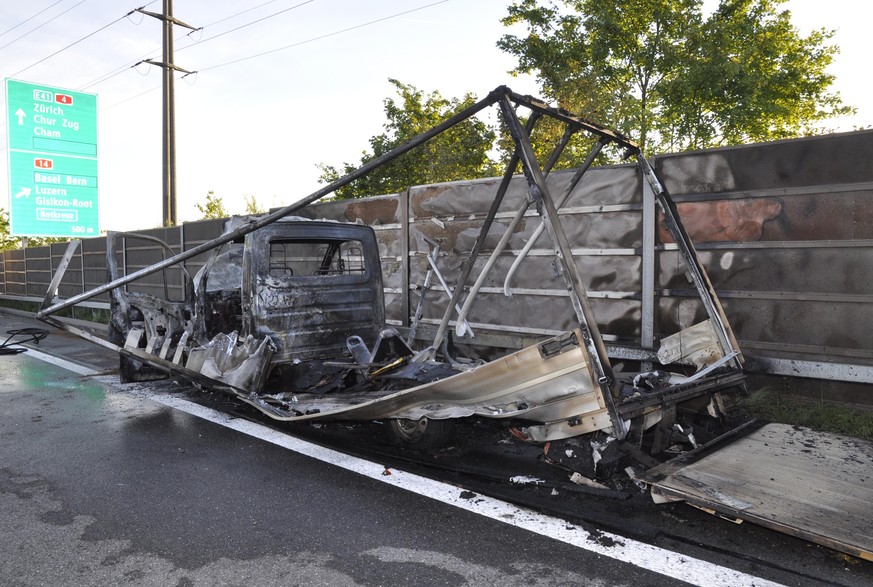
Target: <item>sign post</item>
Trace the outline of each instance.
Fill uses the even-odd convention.
[[[7,112],[7,143],[8,147],[10,234],[16,236],[85,237],[99,235],[97,148],[97,95],[6,79]]]

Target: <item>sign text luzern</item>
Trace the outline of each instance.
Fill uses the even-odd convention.
[[[97,155],[97,95],[6,79],[8,145],[10,233],[15,236],[96,236],[99,232]]]

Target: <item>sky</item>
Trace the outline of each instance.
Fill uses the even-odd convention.
[[[471,92],[480,97],[502,84],[522,94],[538,94],[534,78],[511,76],[515,60],[495,47],[496,40],[509,31],[499,23],[511,0],[174,0],[174,17],[201,30],[186,37],[184,28],[175,27],[175,64],[196,74],[175,78],[178,219],[186,222],[202,217],[196,208],[212,190],[232,213],[243,213],[247,194],[265,208],[285,206],[319,189],[319,163],[358,162],[370,137],[383,131],[383,100],[395,96],[389,78],[452,98]],[[100,221],[101,230],[137,230],[162,224],[161,69],[147,64],[133,65],[145,58],[161,61],[161,22],[139,13],[124,16],[137,7],[161,13],[162,0],[32,0],[28,2],[3,2],[0,8],[0,77],[97,94]],[[844,102],[859,108],[856,116],[828,124],[840,132],[873,125],[873,109],[869,105],[868,29],[866,0],[831,0],[824,11],[819,0],[790,0],[782,6],[792,11],[794,23],[803,34],[820,27],[837,30],[832,42],[842,49],[831,69]],[[6,162],[0,166],[0,207],[10,209]],[[5,161],[7,152],[5,123],[0,129],[0,153]],[[704,7],[715,7],[717,0],[705,0]],[[5,106],[5,84],[0,91]]]

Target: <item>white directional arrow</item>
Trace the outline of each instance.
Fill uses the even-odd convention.
[[[23,125],[24,117],[25,119],[26,115],[23,109],[19,108],[15,113],[15,116],[19,117],[18,118],[18,123],[19,125]]]
[[[25,197],[29,197],[29,196],[31,192],[31,188],[21,188],[19,192],[15,194],[15,198]]]

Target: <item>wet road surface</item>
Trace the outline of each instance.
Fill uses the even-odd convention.
[[[25,354],[0,357],[0,529],[4,538],[0,551],[0,583],[26,585],[69,584],[154,584],[167,585],[232,584],[379,585],[408,584],[449,585],[483,584],[528,585],[674,585],[678,581],[570,544],[459,508],[304,455],[282,446],[155,402],[133,386],[113,386],[111,376],[83,376]],[[109,374],[118,359],[88,344],[55,332],[38,348]],[[868,564],[840,560],[832,553],[824,554],[831,574],[813,573],[837,584],[862,585],[871,577]],[[810,584],[809,575],[782,573],[745,563],[731,579],[736,584],[766,584],[753,578],[756,573],[784,584]],[[184,393],[158,389],[158,394],[185,402]],[[808,546],[813,556],[822,559],[822,548]],[[688,575],[693,583],[705,584],[705,577]],[[568,522],[563,531],[577,532]]]
[[[157,584],[161,585],[272,584],[343,585],[436,584],[614,585],[659,583],[661,577],[561,544],[353,474],[133,395],[108,390],[97,381],[69,373],[25,355],[0,357],[0,516],[4,539],[0,552],[0,584]]]

